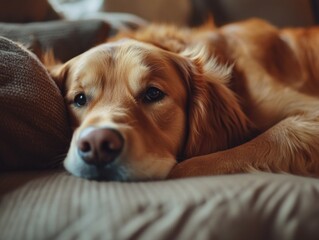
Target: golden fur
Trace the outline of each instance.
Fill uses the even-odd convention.
[[[98,46],[60,66],[53,68],[51,74],[64,90],[75,132],[65,166],[73,174],[90,178],[105,178],[108,172],[98,172],[81,162],[74,149],[79,133],[90,126],[99,127],[110,126],[117,129],[123,134],[126,147],[112,166],[112,179],[125,180],[156,179],[181,177],[246,172],[254,170],[285,172],[303,175],[319,175],[319,60],[319,28],[299,29],[278,29],[261,20],[254,19],[248,21],[230,24],[218,29],[189,29],[163,25],[151,25],[135,32],[121,34],[108,43]],[[149,104],[141,102],[141,94],[150,86],[156,86],[166,94],[161,101]],[[74,95],[79,92],[85,92],[89,96],[90,102],[83,108],[76,108],[73,103]]]

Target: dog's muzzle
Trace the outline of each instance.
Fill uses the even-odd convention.
[[[108,128],[92,128],[88,129],[84,129],[81,133],[77,142],[77,148],[79,156],[88,164],[98,166],[105,166],[109,164],[115,160],[121,153],[124,146],[124,139],[120,133],[120,132],[114,129]]]

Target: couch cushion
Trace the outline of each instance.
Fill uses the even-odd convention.
[[[52,171],[44,172],[7,173],[0,176],[0,239],[30,240],[45,239],[146,239],[158,240],[163,239],[200,240],[223,239],[263,239],[267,240],[276,239],[280,240],[297,239],[318,239],[319,233],[319,206],[318,202],[319,192],[319,180],[315,179],[286,175],[262,173],[208,177],[152,182],[129,183],[89,181],[71,176],[65,172]]]
[[[33,51],[40,57],[46,51],[53,50],[56,58],[64,62],[98,44],[105,41],[109,35],[110,28],[108,24],[101,20],[87,20],[71,21],[62,20],[58,21],[42,22],[37,23],[19,24],[0,23],[0,35],[2,36],[23,44]]]
[[[15,43],[7,39],[0,37],[0,44],[0,137],[0,169],[45,167],[54,163],[59,159],[57,157],[66,152],[70,139],[70,130],[68,126],[64,102],[59,90],[42,65],[35,56]]]

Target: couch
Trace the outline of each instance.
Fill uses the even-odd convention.
[[[218,176],[149,182],[130,183],[89,181],[71,176],[63,170],[44,170],[3,173],[0,177],[0,239],[8,240],[79,239],[108,239],[112,240],[121,239],[170,240],[176,239],[185,240],[193,240],[232,239],[241,240],[254,239],[303,240],[318,239],[319,207],[318,201],[319,195],[319,180],[282,174],[261,173],[226,176]]]
[[[8,240],[67,239],[179,239],[183,240],[234,239],[279,239],[319,239],[319,179],[284,174],[264,173],[258,172],[247,174],[216,176],[157,181],[125,183],[121,182],[103,182],[87,180],[72,176],[62,168],[61,163],[69,144],[71,134],[61,93],[38,58],[44,50],[51,48],[61,60],[66,60],[104,40],[118,30],[120,25],[101,19],[67,21],[59,19],[52,19],[54,9],[45,7],[51,22],[46,22],[14,23],[0,23],[0,43],[0,239]],[[142,24],[134,16],[134,24]],[[34,51],[28,50],[25,45]],[[17,42],[23,42],[24,46]]]

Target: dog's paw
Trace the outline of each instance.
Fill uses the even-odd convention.
[[[173,179],[190,177],[203,176],[215,175],[216,173],[216,165],[215,167],[216,162],[213,156],[210,156],[208,159],[205,155],[205,157],[195,157],[184,161],[175,165],[173,169],[169,172],[168,179]]]
[[[175,166],[170,172],[167,179],[172,179],[189,177],[204,176],[218,175],[239,173],[246,172],[244,167],[246,166],[245,162],[241,161],[242,164],[240,164],[239,158],[232,154],[237,151],[224,151],[210,154],[203,156],[194,157],[177,164]]]

